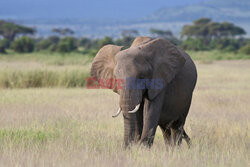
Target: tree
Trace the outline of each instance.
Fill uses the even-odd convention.
[[[122,30],[121,35],[123,38],[128,37],[135,37],[139,35],[138,31],[133,29],[129,29],[131,30]]]
[[[201,38],[205,39],[220,38],[231,38],[237,36],[246,34],[245,30],[242,28],[234,25],[234,24],[227,22],[217,23],[219,22],[212,22],[211,19],[207,18],[200,18],[202,19],[195,20],[192,25],[185,25],[182,30],[181,35],[181,37],[185,36],[190,37]]]
[[[161,30],[152,28],[151,30],[150,28],[150,32],[154,37],[167,39],[168,40],[175,45],[180,45],[181,41],[176,38],[170,30]]]
[[[163,31],[165,30],[153,29],[154,28],[150,29],[150,33],[155,36],[158,37],[160,37],[168,39],[174,38],[174,37],[173,33],[169,30]]]
[[[208,26],[211,22],[212,21],[208,18],[200,18],[202,19],[195,20],[193,23],[193,25],[185,25],[182,30],[181,35],[181,37],[185,36],[190,37],[201,38],[205,38],[209,36],[209,33]]]
[[[17,35],[21,34],[24,35],[29,34],[33,34],[35,33],[35,29],[28,27],[27,27],[13,23],[14,22],[9,22],[2,20],[0,20],[0,35],[4,37],[4,38],[10,40],[8,41],[13,41]]]
[[[65,36],[66,35],[70,35],[74,34],[74,31],[68,28],[55,28],[51,30],[53,31],[51,32],[58,33],[60,35]]]

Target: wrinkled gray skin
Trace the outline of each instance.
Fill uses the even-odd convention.
[[[113,45],[107,45],[100,49],[92,64],[91,71],[91,76],[100,79],[104,79],[115,78],[124,79],[133,77],[138,78],[157,79],[159,78],[164,80],[164,87],[161,89],[126,89],[126,81],[124,84],[124,89],[114,89],[120,96],[120,106],[122,110],[124,119],[124,146],[126,147],[135,142],[139,142],[142,144],[150,147],[153,143],[156,130],[159,124],[162,131],[166,145],[174,146],[181,143],[182,139],[185,139],[189,146],[190,143],[190,139],[184,130],[185,121],[191,104],[192,94],[196,84],[197,76],[196,68],[189,55],[166,40],[160,39],[152,39],[148,37],[137,37],[130,48],[121,51],[122,47]],[[134,109],[137,104],[141,104],[139,110],[135,113],[132,114],[127,112]]]

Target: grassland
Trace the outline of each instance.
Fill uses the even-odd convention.
[[[197,60],[202,62],[218,60],[243,60],[250,59],[250,55],[248,55],[240,53],[229,52],[225,52],[214,50],[212,51],[187,51],[192,58],[192,59]]]
[[[149,150],[138,145],[129,150],[124,150],[122,146],[123,134],[123,120],[121,116],[115,119],[110,116],[118,109],[118,96],[108,90],[89,90],[82,88],[72,88],[66,89],[55,84],[55,88],[41,88],[19,89],[5,89],[0,85],[0,166],[108,166],[191,166],[249,166],[250,144],[249,122],[250,114],[250,64],[250,60],[214,61],[205,64],[201,61],[196,61],[199,77],[192,104],[185,128],[192,140],[192,145],[189,150],[184,142],[180,148],[170,149],[165,148],[162,135],[158,129],[153,147]],[[65,58],[59,54],[52,58],[41,55],[28,55],[24,58],[19,58],[20,54],[12,57],[6,57],[12,55],[0,55],[0,74],[10,71],[20,72],[20,75],[34,71],[51,71],[58,75],[64,75],[66,71],[71,72],[75,70],[79,71],[88,71],[91,59],[82,55],[75,55]]]
[[[7,55],[0,55],[0,88],[19,88],[42,87],[83,87],[85,84],[85,80],[89,75],[90,62],[92,61],[92,58],[87,55],[82,54],[78,53],[71,53],[63,55],[58,53],[42,53],[20,54],[10,53]]]
[[[38,52],[23,54],[19,54],[9,51],[8,50],[8,54],[0,54],[0,88],[30,88],[53,87],[60,87],[64,88],[75,87],[83,87],[86,85],[85,80],[89,75],[90,63],[94,57],[85,54],[79,53],[70,53],[64,54],[45,52]],[[231,53],[216,51],[207,51],[197,52],[189,51],[189,53],[193,59],[200,62],[204,64],[210,64],[217,60],[229,60],[250,59],[249,55]]]

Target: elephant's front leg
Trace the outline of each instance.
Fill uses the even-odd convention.
[[[155,100],[151,101],[150,101],[146,99],[145,101],[143,115],[143,129],[141,139],[141,143],[149,147],[153,144],[154,138],[158,124],[160,116],[163,103],[163,99],[162,101],[163,95],[159,95]]]
[[[136,143],[140,141],[142,133],[143,127],[143,113],[144,103],[144,99],[142,103],[141,101],[140,107],[136,113],[136,123],[135,136],[135,140],[134,142]]]

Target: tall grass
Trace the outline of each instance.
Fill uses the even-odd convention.
[[[191,56],[193,60],[205,61],[220,60],[243,60],[250,59],[250,55],[243,54],[241,53],[227,52],[215,50],[211,50],[213,51],[187,51],[187,53]]]
[[[10,53],[6,54],[0,54],[0,88],[17,88],[52,87],[67,87],[65,88],[74,87],[84,87],[86,78],[89,74],[90,61],[91,63],[92,59],[90,56],[79,53],[69,53],[65,54],[42,52],[38,52],[22,54]]]
[[[0,88],[15,88],[56,87],[63,87],[67,88],[72,87],[84,87],[86,78],[89,76],[89,70],[93,57],[89,55],[78,53],[70,53],[62,54],[58,53],[42,52],[38,52],[22,54],[19,54],[9,51],[8,54],[0,54]],[[209,64],[213,63],[213,60],[234,59],[250,59],[250,56],[245,55],[241,54],[228,53],[224,53],[220,51],[210,51],[194,52],[190,51],[189,53],[193,59],[205,64]]]
[[[50,87],[67,87],[65,88],[74,87],[81,87],[85,86],[85,81],[89,74],[88,72],[80,70],[71,70],[69,71],[65,70],[59,71],[35,69],[35,70],[22,71],[22,70],[18,71],[16,70],[0,71],[0,88],[19,88]]]
[[[35,62],[42,63],[48,65],[62,66],[65,65],[85,65],[86,63],[90,63],[93,57],[93,56],[87,54],[77,53],[79,52],[63,53],[65,54],[54,52],[56,53],[46,52],[40,52],[26,53],[22,53],[22,54],[9,51],[8,54],[0,54],[0,61],[13,62]]]

